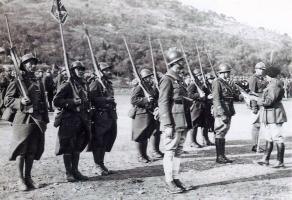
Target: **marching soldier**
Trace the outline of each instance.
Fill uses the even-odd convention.
[[[163,132],[165,150],[163,162],[163,166],[165,175],[165,179],[168,192],[173,193],[179,193],[191,188],[182,184],[179,179],[180,161],[180,157],[183,152],[183,145],[185,141],[187,130],[191,128],[191,118],[189,109],[190,105],[185,101],[184,97],[187,97],[187,90],[183,81],[183,69],[184,71],[183,62],[183,57],[181,53],[175,48],[171,48],[167,53],[167,57],[169,68],[170,68],[160,82],[159,97],[158,101],[160,117],[161,129]]]
[[[233,161],[229,159],[225,156],[225,137],[227,133],[230,128],[231,120],[232,117],[235,113],[233,102],[236,99],[240,99],[238,92],[234,90],[235,86],[230,83],[230,76],[231,68],[225,64],[219,65],[218,78],[214,80],[212,85],[213,107],[213,113],[215,120],[214,128],[215,134],[215,140],[217,159],[216,157],[216,162],[220,164],[232,163]]]
[[[263,165],[268,166],[271,153],[273,149],[273,144],[275,143],[277,147],[277,157],[278,163],[273,168],[284,168],[284,154],[285,148],[284,141],[284,137],[281,131],[283,123],[287,122],[287,117],[283,105],[281,101],[284,96],[283,84],[277,77],[280,72],[279,68],[271,67],[266,69],[266,75],[268,83],[267,87],[264,90],[262,96],[257,101],[257,105],[262,106],[260,110],[260,121],[263,125],[262,127],[265,138],[267,142],[266,152],[261,161],[257,162],[259,165]]]
[[[101,71],[104,75],[102,80],[105,87],[104,89],[99,79],[92,79],[90,86],[90,95],[93,108],[94,106],[94,111],[92,115],[93,121],[92,136],[91,134],[89,146],[87,150],[92,151],[95,164],[96,164],[96,168],[95,172],[100,175],[107,175],[111,173],[108,169],[104,164],[105,152],[110,152],[114,144],[117,134],[117,120],[116,105],[114,97],[114,92],[111,80],[112,78],[112,73],[111,68],[107,63],[101,62],[99,63]]]
[[[56,76],[54,80],[54,84],[56,85],[56,90],[58,91],[61,85],[66,82],[68,81],[68,77],[65,67],[62,67],[59,72],[57,76]]]
[[[56,155],[63,155],[63,159],[65,167],[66,173],[66,177],[68,182],[87,180],[88,178],[80,173],[78,169],[80,154],[85,148],[88,144],[90,128],[90,121],[89,112],[90,108],[89,101],[89,88],[85,81],[83,77],[84,75],[85,68],[82,62],[76,61],[72,63],[70,70],[72,76],[70,80],[62,84],[57,92],[53,101],[55,106],[62,109],[60,116],[55,121],[55,127],[59,126],[57,141],[56,146]]]
[[[34,160],[39,160],[41,157],[44,150],[44,133],[46,129],[46,126],[49,121],[46,101],[44,87],[41,81],[35,77],[33,70],[32,72],[33,65],[37,64],[37,59],[31,54],[26,54],[21,59],[20,69],[23,75],[24,83],[28,90],[28,98],[23,97],[17,81],[11,82],[7,89],[4,101],[6,107],[9,107],[17,111],[13,121],[13,133],[10,151],[10,160],[17,160],[19,180],[19,189],[24,191],[37,188],[37,186],[31,178],[31,172]]]
[[[140,73],[143,80],[145,84],[147,90],[151,96],[147,97],[144,92],[141,86],[137,85],[134,89],[131,95],[131,103],[135,110],[135,116],[132,121],[132,140],[136,142],[136,146],[138,154],[138,162],[147,163],[151,161],[147,154],[147,150],[148,140],[153,134],[159,134],[159,128],[159,124],[154,118],[154,111],[157,106],[158,95],[158,91],[154,88],[153,73],[148,69],[142,69]]]
[[[264,73],[266,69],[266,67],[264,63],[262,62],[260,62],[255,65],[255,74],[250,78],[249,83],[249,91],[253,93],[260,97],[262,96],[263,91],[267,84],[265,80],[264,79]],[[260,127],[259,116],[258,112],[259,112],[260,107],[258,106],[256,101],[252,100],[251,103],[251,108],[254,114],[258,116],[257,117],[255,121],[253,122],[252,127],[252,140],[253,142],[252,151],[256,152],[257,150],[257,146],[259,138]],[[259,150],[262,151],[262,149]]]

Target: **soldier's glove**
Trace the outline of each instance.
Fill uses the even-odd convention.
[[[211,100],[212,99],[213,99],[212,93],[211,95],[210,93],[207,97],[207,99]]]
[[[174,138],[174,129],[171,127],[167,127],[166,129],[165,127],[164,133],[167,138],[172,139]]]
[[[81,105],[82,102],[80,98],[74,98],[73,101],[75,105]]]
[[[26,106],[31,104],[31,102],[29,98],[25,98],[24,96],[21,100],[21,104]]]
[[[115,103],[115,101],[114,97],[107,97],[106,100],[107,103],[113,103],[111,104]]]

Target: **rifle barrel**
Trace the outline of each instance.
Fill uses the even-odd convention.
[[[159,89],[158,85],[159,83],[157,75],[157,71],[155,65],[154,57],[153,52],[151,41],[151,37],[149,36],[148,40],[149,39],[150,54],[151,54],[152,65],[154,77],[155,83],[156,88]]]
[[[167,70],[169,70],[169,69],[166,58],[164,54],[164,52],[162,44],[160,39],[158,39],[158,41],[162,54],[166,67]]]

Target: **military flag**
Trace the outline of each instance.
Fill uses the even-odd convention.
[[[64,24],[66,22],[68,14],[67,10],[66,10],[64,5],[62,4],[61,0],[54,0],[53,3],[53,5],[51,11],[52,16],[60,23]]]

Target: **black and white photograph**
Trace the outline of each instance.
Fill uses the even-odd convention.
[[[212,200],[292,200],[292,0],[284,0],[0,0],[0,199],[9,200]]]

